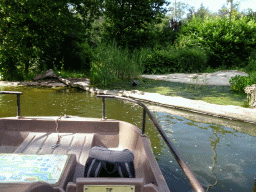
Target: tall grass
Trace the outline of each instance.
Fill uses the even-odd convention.
[[[140,59],[139,55],[139,51],[134,50],[132,54],[128,49],[124,49],[117,47],[114,42],[113,44],[100,44],[94,52],[93,59],[91,65],[90,76],[90,80],[94,86],[104,87],[115,82],[119,80],[127,80],[137,78],[142,72]]]

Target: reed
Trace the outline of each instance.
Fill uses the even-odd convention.
[[[90,77],[91,82],[96,86],[100,87],[104,87],[115,82],[119,80],[128,80],[136,78],[141,74],[141,64],[139,57],[139,53],[135,50],[132,52],[127,49],[118,48],[115,43],[110,44],[100,44],[94,52],[93,59],[91,64]]]

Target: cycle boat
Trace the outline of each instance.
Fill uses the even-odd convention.
[[[150,141],[145,134],[145,118],[147,114],[153,122],[163,139],[166,143],[189,180],[192,186],[195,191],[204,191],[204,189],[170,141],[145,105],[137,101],[127,98],[110,95],[97,95],[103,99],[103,109],[102,118],[89,118],[73,116],[41,116],[29,117],[20,115],[20,98],[21,92],[15,92],[1,91],[0,94],[13,94],[17,95],[17,117],[0,117],[0,191],[7,192],[37,192],[94,192],[98,191],[115,192],[163,192],[170,191],[152,151]],[[137,104],[143,107],[143,124],[141,129],[127,122],[105,118],[105,98],[112,98],[126,100]]]

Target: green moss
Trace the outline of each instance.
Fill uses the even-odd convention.
[[[131,84],[131,82],[125,81],[120,81],[107,87],[107,89],[128,90],[137,90],[146,92],[157,93],[169,96],[179,96],[185,98],[196,100],[201,100],[209,103],[223,105],[232,105],[244,107],[248,107],[247,102],[247,98],[245,94],[235,93],[231,91],[229,86],[218,86],[200,85],[196,85],[181,83],[172,82],[166,81],[154,80],[141,78],[139,81],[140,82],[138,86],[134,87]]]

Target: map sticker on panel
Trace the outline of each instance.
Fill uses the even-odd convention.
[[[40,155],[18,154],[8,154],[0,154],[0,183],[10,183],[27,182],[44,181],[50,184],[57,184],[59,181],[65,168],[66,164],[68,161],[69,155]]]

